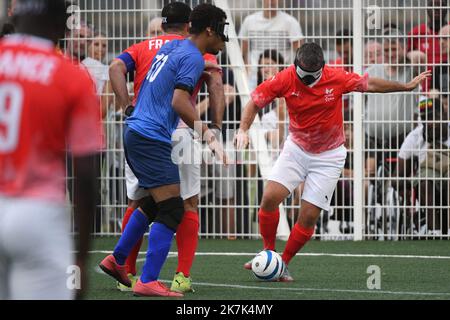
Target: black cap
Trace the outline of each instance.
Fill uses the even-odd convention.
[[[172,24],[185,23],[189,23],[189,17],[192,10],[189,5],[182,2],[172,2],[165,6],[162,11],[162,24]]]

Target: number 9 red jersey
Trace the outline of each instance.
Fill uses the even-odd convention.
[[[87,72],[57,53],[52,42],[31,36],[15,35],[3,39],[0,43],[0,196],[34,198],[63,202],[65,198],[65,155],[67,150],[75,156],[83,156],[97,153],[102,147],[102,131],[99,101],[95,93],[93,84]]]

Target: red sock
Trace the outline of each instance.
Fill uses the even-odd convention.
[[[194,212],[185,212],[183,219],[177,230],[176,234],[176,238],[178,250],[178,267],[176,273],[181,272],[187,277],[189,277],[191,268],[195,257],[195,253],[197,248],[198,242],[199,220],[198,213]]]
[[[135,275],[137,274],[136,267],[136,262],[143,239],[142,237],[136,244],[133,248],[126,260],[125,265],[126,263],[127,273],[129,273]],[[122,231],[126,229],[125,228],[135,209],[131,207],[128,207],[125,213],[122,224]]]
[[[301,226],[297,223],[292,230],[288,241],[285,249],[282,256],[282,260],[288,265],[291,260],[311,238],[314,233],[314,228],[310,229],[305,228]]]
[[[273,212],[267,212],[262,209],[260,209],[258,214],[259,218],[259,222],[260,232],[263,238],[264,245],[264,249],[271,250],[275,250],[276,233],[279,221],[280,214],[278,209]]]

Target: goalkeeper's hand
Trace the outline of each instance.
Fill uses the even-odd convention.
[[[234,140],[234,144],[235,144],[237,150],[242,150],[246,149],[249,143],[249,140],[248,131],[245,131],[241,129],[240,128],[235,136]]]

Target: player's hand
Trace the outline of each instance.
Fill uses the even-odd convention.
[[[218,72],[222,70],[222,68],[217,64],[213,62],[209,61],[205,61],[205,68],[203,72],[203,76],[208,78],[211,77],[213,72]]]
[[[248,132],[241,129],[239,129],[234,139],[234,143],[236,147],[237,150],[242,150],[246,149],[249,143],[249,139]]]
[[[430,77],[432,76],[432,72],[428,70],[428,71],[422,73],[418,76],[413,79],[412,81],[407,84],[407,88],[410,92],[411,91],[417,88],[422,82],[426,80]]]
[[[213,153],[219,162],[224,164],[226,166],[230,163],[227,156],[224,150],[221,138],[217,138],[213,130],[209,129],[204,132],[204,139],[207,143],[210,149]]]
[[[221,66],[211,61],[205,61],[205,71],[220,71],[222,70]]]

